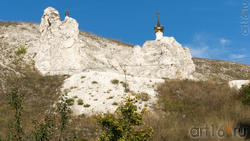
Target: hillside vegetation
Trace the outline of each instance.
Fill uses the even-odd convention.
[[[151,141],[187,141],[195,140],[190,136],[189,132],[192,127],[201,127],[214,125],[217,129],[221,128],[224,129],[228,126],[237,127],[241,124],[250,125],[250,106],[243,104],[241,93],[228,87],[227,80],[242,79],[250,79],[250,66],[231,62],[208,59],[197,58],[193,58],[196,68],[196,75],[207,81],[175,80],[167,80],[158,86],[158,103],[153,107],[154,111],[145,113],[143,119],[146,124],[152,127],[154,131]],[[34,45],[39,37],[38,23],[30,23],[0,22],[0,90],[0,137],[7,138],[9,131],[9,123],[14,117],[14,112],[10,105],[8,96],[15,87],[19,88],[20,92],[24,95],[24,101],[22,119],[22,125],[24,129],[25,138],[29,138],[32,134],[34,127],[33,120],[42,121],[47,113],[52,110],[62,94],[61,88],[65,79],[69,77],[68,75],[42,76],[34,67],[34,63],[25,54],[32,54],[32,51],[26,51],[24,48]],[[88,117],[84,115],[72,116],[69,122],[68,131],[75,131],[79,138],[91,140],[96,140],[100,133],[100,128],[97,123],[96,116]],[[80,38],[87,37],[91,38],[96,41],[101,40],[105,40],[109,42],[132,47],[133,46],[121,42],[103,38],[86,32],[80,32]],[[225,136],[220,140],[231,141],[245,140],[225,132]],[[11,38],[2,35],[7,32],[12,32],[16,31],[17,34]],[[218,140],[218,136],[209,136],[202,139],[208,141]]]
[[[213,125],[218,128],[224,128],[228,125],[235,127],[241,122],[243,122],[250,117],[250,106],[244,105],[242,104],[240,96],[238,92],[228,87],[227,83],[210,81],[204,81],[198,82],[187,80],[166,80],[164,83],[158,86],[159,96],[159,100],[157,105],[155,105],[153,112],[147,112],[143,119],[145,123],[153,127],[154,133],[151,140],[156,141],[162,141],[167,140],[176,141],[183,140],[187,141],[192,139],[189,134],[190,127],[201,127]],[[30,71],[27,66],[26,69],[21,71],[23,75],[8,75],[5,91],[1,91],[0,100],[0,110],[1,114],[0,119],[0,136],[5,138],[8,134],[8,124],[13,118],[14,112],[8,103],[8,94],[13,87],[17,87],[20,88],[20,92],[24,94],[24,103],[22,123],[26,137],[31,136],[31,131],[34,130],[34,124],[31,123],[35,120],[39,121],[43,119],[47,112],[52,109],[60,94],[59,88],[61,87],[63,80],[68,76],[41,76],[38,72]],[[78,136],[84,138],[91,140],[95,140],[99,135],[99,128],[95,117],[86,117],[83,115],[76,117],[72,117],[69,124],[69,131],[75,130]],[[228,133],[222,140],[231,140],[233,141],[242,140],[241,138],[235,137]],[[217,139],[217,136],[210,137],[210,136],[203,139],[208,141]]]
[[[190,128],[195,127],[201,127],[213,125],[219,128],[223,128],[228,125],[235,127],[241,122],[248,123],[248,119],[250,116],[250,106],[242,105],[240,93],[235,90],[229,88],[226,81],[201,81],[179,80],[167,80],[158,86],[159,101],[154,107],[154,112],[147,112],[143,119],[145,123],[153,127],[154,132],[151,140],[156,141],[160,141],[169,140],[173,141],[186,140],[194,140],[190,137],[189,132]],[[54,105],[58,100],[61,93],[60,89],[64,81],[69,76],[43,76],[31,65],[26,64],[22,55],[14,55],[13,61],[10,65],[12,71],[7,68],[0,67],[2,71],[1,76],[3,80],[0,98],[0,137],[7,137],[9,131],[9,127],[8,123],[13,119],[14,111],[10,108],[8,95],[11,91],[13,87],[18,87],[23,95],[24,93],[24,108],[22,125],[23,125],[26,138],[30,136],[34,127],[33,120],[41,121],[50,110],[53,109]],[[73,117],[70,121],[68,131],[75,131],[79,137],[91,140],[96,140],[100,133],[100,129],[96,121],[96,117],[87,117],[83,115],[81,116]],[[236,141],[242,139],[229,134],[221,139]],[[210,136],[203,139],[208,141],[217,139],[217,136]]]
[[[193,58],[193,60],[196,66],[196,72],[202,75],[207,79],[212,80],[235,80],[249,80],[250,78],[250,66],[248,65],[238,63],[227,61],[217,60],[211,59],[197,58]]]

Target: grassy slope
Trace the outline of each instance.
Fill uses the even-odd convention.
[[[178,141],[182,140],[189,141],[193,140],[189,135],[190,128],[194,127],[203,127],[208,126],[209,128],[213,125],[218,129],[223,129],[225,132],[225,126],[230,125],[236,127],[238,123],[250,117],[250,107],[242,104],[240,100],[240,96],[238,94],[235,90],[230,89],[226,83],[207,81],[200,81],[200,82],[185,80],[186,81],[172,80],[168,80],[163,84],[159,85],[159,101],[156,114],[151,114],[147,115],[146,120],[155,130],[155,134],[153,138],[154,141],[160,141],[165,140]],[[229,134],[220,140],[231,141],[238,141],[243,140],[237,137],[234,137]],[[216,137],[206,137],[201,140],[211,141],[219,139],[215,136]]]
[[[250,66],[248,65],[241,64],[227,61],[216,60],[212,59],[197,58],[193,58],[193,60],[196,66],[196,71],[199,73],[204,75],[208,78],[218,80],[218,79],[229,80],[246,80],[250,79]]]
[[[147,123],[154,127],[155,133],[153,139],[154,141],[169,140],[173,141],[188,140],[192,140],[188,135],[188,129],[195,125],[213,124],[217,125],[224,124],[234,125],[239,121],[250,116],[250,109],[240,103],[236,92],[229,89],[225,83],[209,82],[177,81],[170,80],[159,86],[159,102],[156,106],[156,112],[153,114],[147,114],[145,120]],[[5,88],[1,87],[0,92],[0,136],[5,136],[7,133],[8,120],[12,119],[13,112],[8,105],[8,100],[6,95],[14,85],[20,87],[25,95],[24,115],[23,122],[27,134],[33,127],[31,123],[33,119],[38,119],[43,118],[44,113],[51,108],[57,99],[59,94],[59,90],[65,77],[63,76],[42,76],[33,68],[26,67],[26,69],[21,70],[15,67],[11,67],[15,70],[22,73],[22,77],[5,68],[0,66],[1,83]],[[240,79],[250,79],[250,66],[230,62],[207,59],[193,58],[197,72],[206,75],[206,77],[216,80],[221,79],[225,80]],[[94,140],[97,135],[97,126],[93,120],[93,118],[79,117],[74,117],[70,125],[70,128],[74,128],[79,132],[81,136]],[[9,26],[10,23],[4,23],[0,22],[0,26]],[[239,140],[236,138],[226,138],[223,140]],[[215,138],[208,138],[204,140],[215,140]],[[97,39],[99,38],[89,34],[89,36],[92,36]],[[14,25],[19,23],[11,23]]]
[[[57,100],[60,93],[60,87],[62,84],[65,77],[63,76],[43,76],[36,71],[30,70],[26,68],[22,70],[19,69],[18,71],[22,75],[18,75],[14,73],[6,73],[1,75],[6,78],[4,82],[4,87],[0,91],[0,136],[6,136],[8,125],[9,120],[13,119],[13,111],[10,107],[8,103],[9,99],[8,95],[12,89],[15,87],[19,88],[20,92],[24,94],[24,104],[23,121],[23,125],[25,128],[25,132],[29,134],[30,130],[32,127],[32,120],[40,120],[44,115],[47,110],[51,109],[53,105]]]

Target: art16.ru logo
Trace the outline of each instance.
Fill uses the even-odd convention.
[[[233,128],[233,127],[229,125],[225,126],[221,126],[217,127],[213,125],[209,126],[205,125],[207,126],[198,127],[194,127],[190,128],[189,133],[189,134],[191,137],[192,138],[204,138],[213,137],[222,138],[226,137],[231,136],[242,138],[245,138],[247,135],[247,131],[250,129],[242,128]]]
[[[241,22],[240,20],[241,28],[241,32],[243,36],[248,36],[249,32],[249,20],[248,15],[249,5],[249,1],[247,0],[243,0],[241,15]]]

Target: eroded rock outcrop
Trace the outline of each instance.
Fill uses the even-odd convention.
[[[39,49],[35,58],[36,66],[43,74],[47,73],[52,74],[66,74],[78,71],[80,71],[84,63],[82,60],[84,53],[80,53],[80,42],[78,38],[79,31],[78,24],[75,19],[69,17],[65,17],[64,21],[61,21],[58,11],[51,7],[45,9],[41,20],[40,29],[41,34],[40,39],[40,45]]]
[[[40,26],[41,37],[40,38],[40,47],[35,58],[36,66],[43,74],[47,73],[52,74],[69,74],[86,70],[90,70],[94,68],[100,71],[110,71],[124,74],[125,68],[128,75],[140,77],[160,78],[181,79],[193,79],[192,74],[195,70],[195,66],[193,63],[189,49],[183,47],[172,37],[164,37],[160,40],[148,41],[141,47],[140,46],[130,47],[118,46],[115,44],[106,44],[105,47],[95,45],[95,43],[88,40],[78,40],[79,33],[78,24],[76,20],[67,16],[65,17],[64,21],[61,21],[58,11],[50,7],[45,9],[42,18]]]
[[[250,84],[250,80],[233,80],[228,82],[230,88],[234,88],[238,90],[244,85],[246,85]]]
[[[143,45],[141,50],[143,54],[143,61],[146,66],[147,67],[141,67],[144,68],[137,73],[147,76],[160,78],[158,77],[164,77],[172,79],[192,79],[192,74],[195,70],[195,66],[191,58],[192,58],[190,51],[188,48],[184,48],[172,37],[164,37],[160,40],[150,41],[145,42],[145,44]]]

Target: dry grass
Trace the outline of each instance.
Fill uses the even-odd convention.
[[[6,26],[4,27],[14,26],[14,27],[18,25],[20,25],[24,23],[29,24],[31,26],[36,25],[34,24],[38,24],[40,23],[28,22],[23,22],[19,21],[21,22],[17,22],[13,21],[15,22],[11,21],[0,21],[0,26]]]
[[[216,60],[212,59],[196,58],[192,58],[196,66],[196,72],[197,72],[206,76],[208,79],[213,80],[241,80],[250,79],[250,66],[248,65],[241,64],[227,61]]]
[[[9,100],[7,95],[13,87],[19,88],[20,92],[24,94],[24,101],[22,119],[22,124],[24,131],[24,135],[25,135],[24,139],[28,141],[32,139],[32,133],[31,133],[34,129],[34,125],[32,122],[35,120],[42,121],[47,112],[55,110],[53,105],[58,101],[58,99],[61,94],[60,89],[63,83],[64,79],[69,76],[43,76],[38,72],[31,66],[26,66],[20,67],[18,71],[22,75],[18,75],[14,73],[6,73],[5,77],[4,86],[5,89],[0,89],[0,137],[6,138],[8,134],[8,125],[9,121],[13,119],[14,112],[11,108],[8,103]],[[82,139],[86,138],[90,141],[96,140],[97,134],[97,126],[93,117],[78,116],[80,117],[72,117],[68,126],[67,133],[70,135],[74,130],[78,136]],[[87,105],[87,107],[91,105]]]
[[[89,117],[85,117],[83,114],[82,116],[74,117],[72,119],[69,127],[70,129],[68,130],[74,130],[78,133],[77,135],[82,138],[88,139],[90,141],[96,141],[98,134],[98,130],[99,128],[97,124],[95,119],[97,118],[95,116]]]
[[[5,27],[11,26],[15,26],[20,24],[22,23],[16,22],[6,22],[0,21],[0,26],[7,26]]]
[[[6,136],[7,134],[8,124],[9,120],[13,119],[13,112],[8,103],[9,100],[7,94],[11,92],[13,87],[19,88],[20,93],[24,93],[24,99],[23,122],[23,127],[25,127],[25,133],[30,134],[31,128],[33,127],[32,122],[34,120],[39,120],[44,117],[44,115],[48,110],[52,108],[53,105],[57,100],[60,94],[60,88],[63,83],[65,76],[43,76],[38,72],[30,66],[26,65],[22,67],[15,67],[18,68],[19,75],[15,73],[5,73],[3,81],[3,89],[0,90],[0,136]]]
[[[195,126],[201,127],[213,125],[217,127],[222,126],[230,125],[236,127],[237,123],[241,122],[242,120],[250,117],[250,109],[248,106],[244,106],[239,100],[236,91],[230,89],[225,83],[207,82],[199,82],[184,80],[186,81],[180,81],[176,80],[172,81],[169,80],[159,86],[159,103],[154,114],[149,114],[145,117],[145,121],[155,129],[154,136],[152,140],[157,141],[169,140],[174,141],[179,141],[183,140],[188,141],[194,140],[189,135],[189,129]],[[230,141],[243,140],[237,137],[228,136],[220,140]],[[201,140],[217,140],[217,137],[206,137]]]
[[[159,102],[155,107],[155,111],[152,113],[147,113],[144,117],[144,121],[154,129],[154,135],[151,140],[156,141],[163,141],[167,140],[174,141],[189,141],[194,140],[189,135],[189,129],[194,126],[202,127],[206,125],[215,125],[216,127],[222,125],[231,125],[236,126],[238,122],[242,122],[250,116],[250,107],[242,105],[236,91],[229,89],[226,83],[208,82],[203,81],[199,82],[184,80],[185,81],[173,80],[166,80],[166,82],[158,86],[159,96]],[[63,78],[62,76],[50,76],[44,77],[35,71],[34,74],[29,72],[29,76],[19,79],[18,83],[11,81],[7,83],[11,86],[16,85],[21,88],[25,94],[24,124],[26,134],[29,134],[33,127],[31,123],[33,119],[39,120],[48,109],[50,109],[57,98],[58,89],[61,85]],[[84,115],[76,117],[72,117],[69,124],[69,131],[75,131],[79,137],[95,141],[98,136],[98,127],[95,120],[95,117],[86,117]],[[7,131],[7,121],[12,118],[13,115],[7,103],[7,99],[4,95],[0,95],[1,97],[0,102],[1,106],[0,111],[1,112],[0,119],[0,136],[4,136]],[[227,141],[238,141],[242,140],[236,137],[227,136],[227,137],[220,139]],[[217,140],[217,137],[206,137],[201,140],[210,141]],[[86,108],[91,105],[85,106]]]
[[[24,110],[22,120],[23,118],[23,125],[25,128],[25,132],[26,134],[30,134],[31,129],[33,125],[32,126],[32,121],[35,120],[41,120],[39,119],[45,116],[43,115],[47,112],[46,111],[50,109],[57,99],[58,95],[55,93],[48,92],[48,93],[45,91],[49,91],[48,88],[42,88],[44,89],[39,92],[41,93],[36,93],[32,90],[26,90],[32,92],[30,93],[25,93],[25,97]],[[1,95],[1,100],[0,104],[2,109],[1,112],[2,117],[1,115],[0,117],[3,122],[1,122],[0,128],[0,132],[1,136],[7,135],[6,133],[8,125],[9,124],[7,124],[9,120],[13,119],[13,112],[10,108],[7,102],[8,101],[5,97]],[[46,86],[44,87],[51,86],[55,84],[46,84]]]

